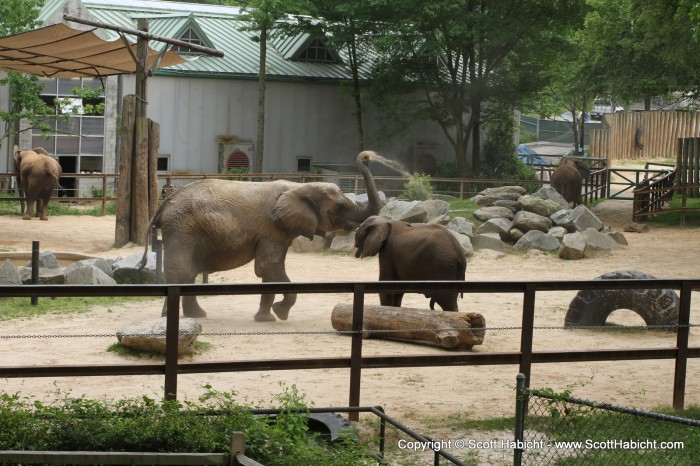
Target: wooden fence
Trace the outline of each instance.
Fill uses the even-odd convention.
[[[604,116],[605,129],[592,130],[590,139],[589,152],[591,157],[605,158],[609,161],[615,160],[630,159],[676,158],[678,138],[700,137],[700,118],[697,113],[677,111],[646,111],[642,112],[622,112]]]

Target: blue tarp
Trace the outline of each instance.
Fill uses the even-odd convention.
[[[518,157],[523,163],[530,164],[534,164],[549,165],[550,162],[539,156],[535,150],[523,144],[519,144],[517,149],[518,151]]]

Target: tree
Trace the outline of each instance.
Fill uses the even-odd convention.
[[[262,172],[264,155],[265,111],[267,46],[269,33],[280,19],[299,11],[303,11],[304,0],[247,0],[239,2],[244,9],[244,19],[249,23],[243,30],[253,31],[257,34],[254,39],[259,45],[258,100],[256,150],[256,154],[254,171],[258,173]]]
[[[4,140],[16,135],[20,132],[19,125],[20,120],[25,119],[30,124],[23,131],[39,128],[44,132],[49,131],[49,127],[44,123],[44,119],[55,114],[54,107],[49,107],[40,97],[43,87],[38,81],[38,77],[14,72],[10,72],[0,80],[0,86],[8,86],[10,90],[10,105],[8,110],[0,111],[0,118],[4,123],[4,133],[0,143],[1,147]],[[37,27],[41,24],[37,19],[43,0],[4,0],[0,4],[0,35],[5,36],[20,33]]]
[[[515,109],[522,100],[540,90],[545,84],[541,71],[553,57],[559,36],[581,22],[584,0],[568,0],[553,2],[546,0],[523,1],[510,0],[486,1],[466,0],[418,0],[409,4],[394,1],[395,12],[387,29],[390,33],[383,35],[377,43],[383,61],[377,69],[373,94],[381,104],[392,104],[391,99],[414,91],[414,102],[397,106],[397,100],[392,101],[395,109],[403,108],[404,118],[429,117],[438,123],[454,150],[459,176],[479,173],[483,126],[491,118],[488,102],[498,100],[509,103]],[[406,107],[413,109],[409,116]]]

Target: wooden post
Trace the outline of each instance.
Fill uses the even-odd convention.
[[[158,207],[159,191],[157,172],[157,164],[159,148],[160,124],[149,119],[148,122],[148,170],[149,192],[149,214],[148,216],[149,220],[154,216]]]
[[[121,123],[119,153],[119,177],[117,195],[117,205],[115,235],[115,247],[120,248],[130,241],[131,197],[131,175],[132,163],[135,104],[136,99],[134,95],[126,95],[123,99],[123,105]]]
[[[134,139],[134,152],[132,174],[132,184],[130,240],[141,245],[145,241],[147,233],[147,227],[150,219],[149,214],[148,153],[148,131],[146,91],[146,83],[148,72],[148,40],[139,36],[137,41],[136,103],[135,110]],[[148,32],[148,19],[139,18],[138,23],[138,29],[144,32]]]

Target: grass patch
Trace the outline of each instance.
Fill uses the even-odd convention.
[[[2,311],[0,311],[0,321],[14,319],[28,319],[49,314],[58,314],[81,313],[88,312],[94,307],[98,306],[107,308],[110,312],[112,307],[125,303],[150,300],[150,297],[58,297],[53,299],[44,297],[39,297],[37,306],[32,305],[30,297],[23,298],[0,298],[2,305]]]
[[[47,205],[47,213],[48,217],[55,216],[73,215],[78,216],[82,215],[95,216],[102,216],[101,202],[93,207],[86,209],[82,208],[78,209],[74,202],[60,202],[53,200]],[[8,201],[0,200],[0,215],[12,215],[21,216],[23,212],[21,210],[19,201]],[[106,202],[106,215],[116,215],[116,202]],[[5,197],[17,197],[14,195],[0,194],[0,198]]]
[[[644,221],[651,224],[667,226],[680,226],[681,212],[677,211],[675,212],[663,212],[646,218]],[[695,211],[686,212],[685,219],[685,226],[700,227],[700,198],[686,198],[686,209],[699,209]],[[676,195],[670,202],[668,206],[668,210],[681,209],[682,200],[680,196]]]
[[[473,212],[480,208],[476,203],[469,199],[458,199],[456,200],[450,201],[450,211],[449,215],[451,218],[458,217],[463,217],[469,219],[473,219]]]
[[[141,359],[164,359],[164,354],[159,353],[152,351],[145,351],[139,350],[129,347],[118,342],[113,344],[112,344],[107,348],[107,352],[111,352],[124,357],[131,357]],[[207,342],[196,341],[194,347],[194,354],[199,354],[210,349],[212,344]]]

